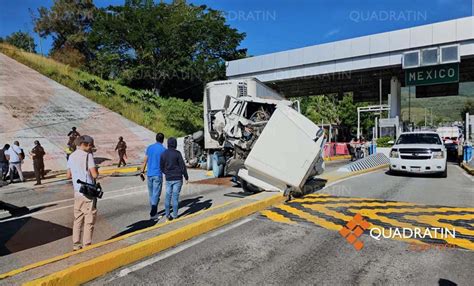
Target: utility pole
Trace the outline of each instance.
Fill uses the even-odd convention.
[[[432,112],[432,108],[430,108],[430,125],[433,126],[433,119]]]
[[[427,108],[425,108],[425,121],[424,126],[426,129],[427,123]]]
[[[408,118],[410,125],[411,123],[411,86],[409,86],[409,109],[408,114],[409,112],[408,117],[410,118]]]
[[[379,105],[382,106],[382,79],[380,76],[379,81]],[[380,118],[382,114],[382,109],[380,112]]]

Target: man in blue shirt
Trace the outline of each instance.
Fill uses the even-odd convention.
[[[146,150],[144,161],[141,172],[143,175],[146,169],[147,173],[147,181],[149,194],[150,206],[151,204],[150,219],[153,220],[159,220],[160,218],[157,213],[157,209],[161,194],[163,178],[162,171],[160,168],[160,159],[162,154],[166,149],[162,144],[164,141],[164,135],[161,133],[157,133],[156,138],[156,143],[148,146]]]

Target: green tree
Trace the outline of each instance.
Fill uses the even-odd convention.
[[[474,100],[469,100],[465,102],[464,106],[461,111],[461,116],[462,120],[465,120],[466,113],[469,113],[470,115],[474,115]]]
[[[354,103],[353,96],[352,94],[345,94],[342,99],[338,103],[337,110],[340,123],[341,126],[349,127],[351,129],[355,126],[356,128],[357,124],[357,108],[358,106]]]
[[[167,97],[171,96],[202,101],[202,92],[203,84],[209,81],[225,78],[225,61],[241,58],[246,55],[246,51],[238,48],[245,35],[227,25],[222,12],[211,9],[206,6],[196,6],[187,4],[183,1],[175,1],[171,4],[157,3],[147,0],[127,0],[124,6],[111,6],[100,10],[94,20],[88,41],[91,49],[95,51],[94,60],[89,67],[104,76],[115,74],[126,84],[132,87],[157,90],[160,95]]]
[[[36,46],[34,42],[34,39],[27,33],[20,31],[18,31],[6,37],[5,42],[23,50],[35,53]]]
[[[53,40],[53,46],[51,52],[52,55],[57,54],[66,54],[75,49],[87,59],[91,54],[87,48],[87,35],[94,17],[96,9],[92,0],[56,0],[50,9],[44,7],[38,8],[38,15],[34,16],[35,31],[42,37],[52,36]],[[67,61],[67,57],[57,56],[60,58]],[[77,62],[77,56],[73,59]]]
[[[305,97],[301,100],[301,110],[304,115],[317,124],[322,124],[320,123],[328,124],[330,123],[335,124],[339,123],[336,100],[334,98],[322,95],[317,96]]]

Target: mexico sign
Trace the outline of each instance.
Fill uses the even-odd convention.
[[[406,86],[411,86],[428,85],[448,83],[459,82],[459,63],[452,63],[454,64],[449,64],[430,66],[426,66],[418,68],[409,69],[405,70],[405,80]]]

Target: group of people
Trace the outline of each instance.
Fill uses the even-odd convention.
[[[180,152],[176,150],[177,146],[177,139],[170,137],[167,142],[167,148],[163,147],[164,136],[161,132],[156,135],[156,142],[147,147],[144,160],[141,171],[141,175],[144,179],[146,173],[150,205],[150,219],[156,221],[160,220],[162,216],[158,214],[158,206],[161,196],[163,181],[163,173],[166,180],[165,215],[167,220],[172,220],[178,217],[179,201],[179,197],[183,182],[183,177],[187,184],[189,178],[184,160]],[[75,150],[69,155],[67,166],[67,178],[72,179],[74,192],[74,204],[73,241],[73,250],[78,250],[92,243],[92,236],[97,213],[97,198],[86,196],[81,190],[81,184],[77,181],[79,180],[88,184],[95,184],[99,173],[94,162],[93,151],[95,147],[93,138],[87,135],[80,135],[74,140]],[[115,150],[119,152],[120,163],[126,164],[124,160],[126,145],[121,136]]]
[[[166,220],[172,220],[178,217],[179,200],[179,196],[183,183],[183,176],[187,184],[189,178],[184,160],[180,152],[176,150],[177,146],[177,139],[172,137],[167,140],[167,149],[163,146],[164,136],[161,132],[156,135],[156,143],[147,147],[144,160],[140,174],[144,175],[146,170],[150,204],[151,208],[150,215],[150,219],[158,221],[162,216],[158,215],[158,205],[162,191],[163,177],[163,173],[166,179],[165,214]],[[171,204],[173,211],[171,214]]]
[[[24,150],[20,146],[19,141],[14,141],[12,145],[6,143],[0,151],[0,161],[1,177],[2,181],[7,181],[8,178],[11,184],[14,182],[16,176],[18,176],[21,182],[25,182],[25,180],[22,169],[22,165],[24,160],[26,156]],[[34,146],[29,153],[30,157],[32,158],[34,171],[36,180],[36,185],[41,185],[41,179],[44,179],[45,174],[44,165],[44,157],[46,153],[38,140],[34,140]]]

